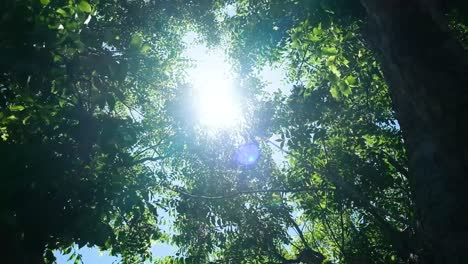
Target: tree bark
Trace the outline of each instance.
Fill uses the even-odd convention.
[[[443,20],[443,16],[435,0],[360,0],[368,14],[368,30],[366,37],[370,47],[375,51],[380,60],[384,75],[388,83],[395,111],[403,133],[409,160],[409,181],[414,196],[418,220],[418,230],[421,252],[415,252],[414,258],[418,258],[420,263],[468,263],[468,145],[468,56],[460,44],[450,33]]]

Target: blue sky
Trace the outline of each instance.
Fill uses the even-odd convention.
[[[83,263],[88,264],[93,264],[97,263],[102,264],[106,264],[119,263],[120,258],[115,256],[111,256],[106,252],[101,252],[96,248],[84,247],[80,249],[75,249],[77,253],[81,254]],[[175,254],[177,250],[177,248],[173,246],[166,244],[154,244],[150,250],[155,257],[160,257],[171,256]],[[73,259],[68,261],[69,256],[73,253],[66,255],[62,255],[56,252],[55,256],[56,256],[58,264],[67,263],[73,263]]]

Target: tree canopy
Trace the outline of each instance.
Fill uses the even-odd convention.
[[[465,1],[317,0],[266,1],[63,0],[5,0],[0,3],[0,243],[5,263],[55,263],[54,250],[69,254],[77,247],[97,247],[121,258],[122,263],[366,263],[464,263],[468,237],[465,195],[467,164],[466,126],[468,70],[468,9]],[[194,32],[205,46],[221,49],[228,55],[243,116],[235,128],[211,130],[196,121],[195,90],[186,73],[192,65],[184,54],[187,34]],[[266,92],[267,81],[259,72],[265,67],[281,67],[291,91]],[[178,254],[163,259],[153,258],[148,249],[158,240],[178,246]],[[170,215],[170,234],[161,230],[161,213]],[[73,262],[80,263],[80,254],[72,254]]]

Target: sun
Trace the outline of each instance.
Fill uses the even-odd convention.
[[[235,100],[235,97],[232,91],[232,84],[226,79],[217,79],[216,77],[212,77],[207,76],[204,83],[197,84],[195,96],[199,120],[202,125],[213,128],[227,128],[235,125],[240,116]]]
[[[241,108],[235,90],[235,86],[233,82],[232,71],[230,65],[226,61],[225,56],[218,50],[209,50],[206,46],[200,45],[193,45],[187,52],[188,57],[193,61],[195,66],[188,71],[188,78],[193,87],[193,98],[196,109],[195,115],[198,120],[200,125],[212,130],[227,129],[232,129],[239,125],[242,118]]]

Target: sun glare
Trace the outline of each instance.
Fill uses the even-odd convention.
[[[194,90],[193,97],[197,110],[196,117],[201,125],[211,129],[231,129],[239,124],[242,115],[235,91],[230,65],[226,62],[225,57],[219,50],[209,50],[206,46],[199,44],[192,44],[186,52],[187,56],[194,62],[195,66],[189,72],[189,78]]]
[[[217,80],[213,77],[207,76],[204,83],[197,84],[196,98],[198,109],[198,116],[200,119],[201,124],[211,127],[218,128],[225,127],[229,127],[233,125],[238,121],[239,115],[237,108],[234,101],[234,96],[231,90],[232,84],[227,80]]]

